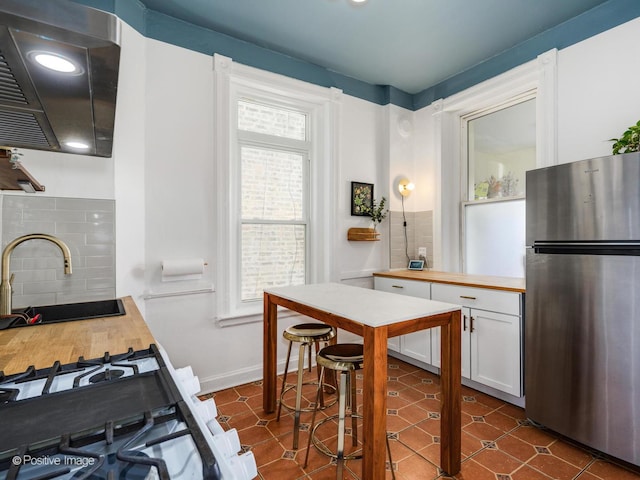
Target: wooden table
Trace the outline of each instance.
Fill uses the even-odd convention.
[[[362,475],[365,480],[385,479],[386,441],[387,351],[387,338],[437,326],[441,326],[441,386],[442,392],[441,431],[441,467],[449,476],[459,473],[461,458],[461,341],[461,306],[335,283],[325,283],[268,289],[264,294],[264,329],[263,342],[264,376],[263,407],[266,412],[273,412],[276,407],[277,373],[277,345],[279,341],[279,332],[277,326],[277,307],[281,306],[363,337],[364,342],[363,423],[363,452]]]

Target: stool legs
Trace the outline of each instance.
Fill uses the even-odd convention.
[[[339,371],[339,402],[338,425],[338,435],[336,461],[337,471],[336,470],[337,479],[341,480],[343,477],[345,456],[344,451],[345,431],[346,411],[348,404],[350,408],[352,420],[352,436],[353,446],[356,447],[358,443],[357,413],[356,388],[356,371]],[[311,425],[305,457],[304,468],[308,467],[308,460],[311,447],[312,438],[316,427],[316,421],[317,405],[313,412]],[[325,373],[325,366],[320,369],[319,386],[316,397],[316,406],[320,400]],[[385,437],[390,468],[393,480],[396,478],[393,466],[390,447],[388,437]]]
[[[308,363],[310,372],[312,370],[311,353],[314,343],[301,342],[299,347],[298,368],[296,383],[296,394],[294,416],[294,425],[293,444],[292,449],[297,450],[299,442],[299,433],[301,412],[303,411],[301,403],[302,399],[302,388],[304,384],[303,378],[305,370],[305,356],[308,356],[304,349],[308,349],[309,362]],[[287,389],[287,380],[290,357],[292,349],[293,342],[289,342],[288,350],[286,359],[280,396],[280,400],[278,404],[277,415],[276,420],[279,421],[280,419],[284,396]],[[321,388],[317,401],[321,408],[325,408],[324,393]],[[323,385],[320,376],[320,372],[318,377],[319,385]],[[316,347],[316,351],[319,351],[319,342],[315,342]]]
[[[320,391],[322,388],[325,373],[325,369],[326,368],[322,367],[320,372],[319,383],[318,382],[319,387],[318,391],[316,395],[316,407],[313,412],[311,424],[311,429],[310,427],[307,448],[305,459],[304,468],[306,468],[308,464],[309,453],[311,446],[311,440],[313,433],[313,427],[315,424],[317,410],[317,406],[320,398]],[[341,398],[340,396],[340,401],[342,401]]]
[[[345,418],[346,414],[347,394],[347,390],[350,394],[351,377],[350,372],[340,372],[339,412],[338,423],[338,432],[337,455],[336,461],[337,463],[337,478],[343,479],[344,457]],[[353,410],[352,411],[352,428],[355,423],[355,417],[353,417]],[[353,409],[356,403],[353,400],[348,403],[353,403],[351,407]],[[354,446],[357,445],[355,437],[354,439]]]
[[[287,377],[288,373],[289,362],[292,348],[292,342],[289,342],[288,349],[287,358],[285,363],[285,367],[283,377],[282,387],[280,397],[280,401],[278,404],[277,417],[277,421],[279,421],[281,412],[282,404],[282,400],[284,395],[286,384]]]
[[[298,370],[297,379],[296,402],[294,417],[293,449],[298,450],[299,431],[301,410],[301,402],[304,368],[305,348],[306,344],[302,343],[299,348]],[[309,352],[311,349],[311,345],[309,345]]]
[[[352,445],[355,447],[358,443],[358,433],[356,413],[357,413],[356,385],[356,371],[352,371],[347,373],[348,377],[348,384],[350,384],[351,404],[351,408],[352,416],[351,414],[352,424]]]

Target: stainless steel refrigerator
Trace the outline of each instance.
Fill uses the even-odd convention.
[[[525,403],[528,418],[572,439],[635,465],[640,465],[640,152],[580,161],[531,171],[526,176],[526,234]]]

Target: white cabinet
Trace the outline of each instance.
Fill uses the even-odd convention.
[[[432,299],[462,305],[462,376],[476,382],[518,397],[522,395],[521,340],[522,313],[521,294],[513,292],[435,283],[432,286]],[[440,367],[440,329],[432,329],[432,351],[433,365]]]
[[[422,330],[409,334],[390,338],[388,341],[388,348],[425,363],[431,364],[431,330]],[[374,277],[374,289],[393,293],[430,299],[431,295],[431,283],[427,282],[381,277]]]

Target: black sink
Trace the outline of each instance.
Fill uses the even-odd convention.
[[[54,305],[38,306],[19,309],[14,309],[13,313],[25,315],[31,319],[38,319],[33,323],[26,323],[21,316],[10,319],[4,319],[0,320],[0,324],[4,323],[6,326],[0,325],[0,329],[62,322],[123,315],[125,314],[124,304],[118,299]]]

